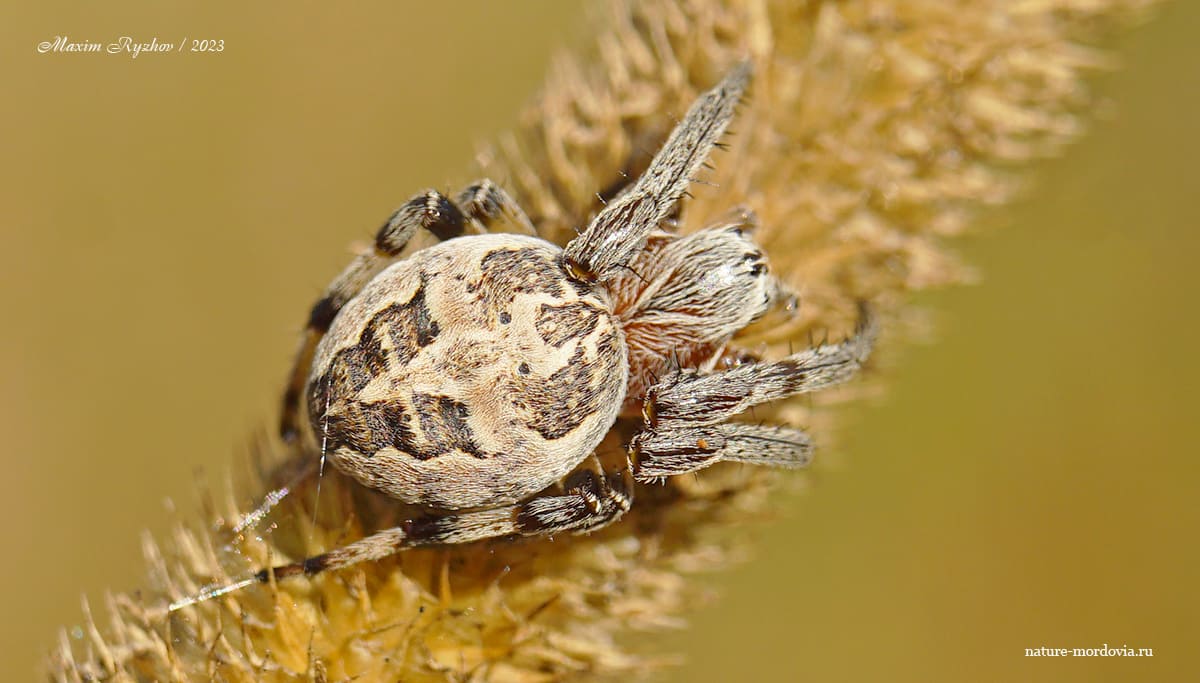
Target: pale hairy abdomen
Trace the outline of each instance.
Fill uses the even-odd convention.
[[[307,388],[311,437],[326,449],[338,467],[368,486],[403,501],[447,510],[512,502],[537,492],[567,474],[596,446],[613,421],[626,387],[627,363],[622,335],[604,300],[584,284],[568,280],[557,266],[558,249],[535,238],[511,235],[461,237],[427,249],[386,269],[343,309],[318,348]]]

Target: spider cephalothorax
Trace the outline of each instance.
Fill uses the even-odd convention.
[[[689,184],[722,135],[750,78],[749,64],[742,64],[694,104],[639,179],[614,199],[564,249],[531,235],[486,234],[489,222],[503,215],[536,232],[519,207],[494,183],[484,180],[450,200],[434,190],[420,194],[398,209],[378,232],[373,250],[359,256],[334,280],[314,307],[285,397],[281,429],[285,439],[309,438],[342,470],[363,484],[427,512],[341,548],[274,570],[277,575],[318,572],[388,555],[404,547],[474,541],[491,537],[589,531],[614,521],[632,505],[633,478],[645,481],[691,472],[722,460],[782,466],[805,465],[812,447],[807,434],[793,428],[728,421],[754,405],[843,381],[856,372],[871,348],[870,325],[846,342],[815,347],[775,361],[760,361],[730,345],[734,334],[791,296],[768,271],[766,257],[747,234],[754,221],[749,212],[691,235],[677,235],[665,230]],[[593,452],[621,413],[643,420],[629,447],[628,468],[612,474],[601,471]],[[393,264],[419,228],[444,241]],[[270,578],[267,569],[238,585]]]

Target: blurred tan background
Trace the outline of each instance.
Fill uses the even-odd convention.
[[[1,9],[0,201],[3,211],[0,429],[5,436],[0,505],[1,668],[7,680],[31,680],[58,627],[80,624],[79,595],[100,603],[105,588],[131,589],[141,581],[140,532],[165,533],[171,499],[189,516],[199,469],[216,482],[273,404],[307,306],[346,258],[349,241],[366,238],[394,206],[419,188],[459,183],[475,144],[503,129],[537,85],[551,52],[588,35],[581,3],[521,3],[288,5],[287,13],[262,3],[229,9],[138,3],[7,5]],[[1200,679],[1200,592],[1197,588],[1198,341],[1200,154],[1200,4],[1182,1],[1116,43],[1126,68],[1097,82],[1109,114],[1066,159],[1039,166],[1036,188],[1014,208],[985,215],[982,232],[961,245],[985,276],[982,284],[921,297],[939,322],[936,341],[900,352],[885,400],[846,414],[839,452],[819,462],[803,495],[779,495],[779,521],[746,530],[761,540],[754,560],[709,582],[721,598],[692,616],[693,628],[661,639],[688,658],[673,680],[1167,681]],[[105,55],[37,54],[36,45],[57,35],[106,43],[118,36],[224,39],[222,54]],[[1154,659],[1026,659],[1025,647],[1100,647],[1154,647]]]

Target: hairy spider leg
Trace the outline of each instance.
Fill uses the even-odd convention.
[[[748,363],[704,375],[694,370],[679,371],[648,390],[643,409],[643,430],[631,441],[630,452],[636,463],[636,480],[646,482],[695,471],[724,460],[788,467],[804,466],[810,458],[812,443],[807,433],[787,427],[725,422],[755,405],[817,390],[847,381],[858,372],[870,354],[878,329],[874,315],[863,305],[859,326],[854,336],[840,343],[826,344],[795,353],[775,362]]]
[[[398,526],[379,531],[355,542],[297,562],[260,570],[253,575],[228,584],[208,586],[196,595],[175,601],[167,607],[170,612],[231,593],[254,584],[300,575],[308,576],[390,556],[403,549],[422,546],[459,544],[500,537],[548,536],[560,533],[584,533],[598,529],[618,519],[632,507],[634,483],[628,461],[620,472],[608,473],[598,469],[579,469],[562,481],[563,495],[543,496],[512,506],[447,514],[430,514],[410,519]]]
[[[505,216],[530,233],[536,232],[525,213],[502,188],[489,179],[481,179],[462,190],[453,201],[432,188],[416,195],[396,210],[377,232],[372,249],[356,256],[346,268],[334,278],[311,309],[305,332],[294,360],[284,394],[279,427],[279,433],[286,442],[293,442],[299,434],[299,418],[304,387],[317,345],[328,330],[338,312],[403,251],[418,229],[423,229],[442,241],[463,236],[469,223],[483,233],[498,218]]]
[[[713,147],[717,146],[750,80],[752,68],[749,62],[743,62],[734,68],[718,85],[701,96],[692,106],[634,185],[603,207],[584,232],[567,244],[564,250],[564,265],[573,278],[590,282],[605,281],[621,273],[643,247],[648,235],[670,216],[696,174],[706,161]]]

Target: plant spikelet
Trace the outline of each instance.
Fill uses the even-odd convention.
[[[738,342],[770,357],[808,344],[810,336],[839,338],[854,329],[857,302],[870,301],[892,333],[908,318],[908,292],[965,281],[971,275],[946,246],[980,208],[1011,199],[1023,164],[1056,152],[1081,133],[1090,104],[1087,73],[1111,66],[1111,57],[1096,47],[1110,32],[1142,16],[1151,0],[849,0],[837,3],[772,0],[652,0],[598,7],[598,36],[589,50],[557,61],[543,90],[509,133],[481,151],[469,177],[487,175],[507,187],[545,236],[562,245],[643,169],[690,102],[745,58],[755,63],[754,84],[729,134],[677,217],[680,231],[702,229],[740,207],[757,215],[756,239],[802,299],[798,308],[754,325]],[[74,639],[64,632],[48,663],[51,680],[403,681],[497,681],[519,683],[628,676],[672,661],[639,643],[638,633],[677,626],[699,594],[694,576],[724,567],[744,550],[728,528],[760,513],[771,474],[735,465],[637,490],[634,509],[619,522],[591,535],[418,550],[321,576],[255,586],[167,614],[166,604],[275,564],[311,555],[396,523],[405,512],[394,502],[326,470],[318,512],[313,512],[315,478],[295,475],[318,455],[261,437],[251,447],[237,482],[203,495],[202,522],[180,525],[168,539],[144,541],[148,575],[140,591],[106,596],[100,611],[84,603],[85,627]],[[845,390],[782,405],[759,417],[808,426],[827,445],[829,403],[849,396]],[[267,518],[243,530],[237,526],[249,508],[283,485],[294,489]],[[619,423],[601,449],[619,453],[630,429]]]

